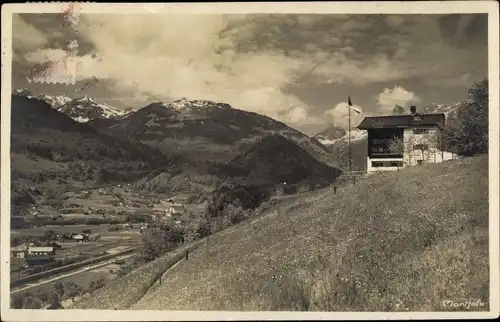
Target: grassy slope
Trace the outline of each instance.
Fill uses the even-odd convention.
[[[442,301],[448,299],[456,300],[480,299],[487,305],[479,309],[488,310],[489,279],[488,248],[488,175],[487,156],[406,169],[398,172],[376,174],[353,185],[344,186],[334,195],[332,189],[323,189],[300,200],[291,198],[273,209],[265,216],[223,231],[191,255],[188,260],[173,268],[160,287],[147,295],[131,309],[230,310],[305,310],[352,311],[443,310]]]

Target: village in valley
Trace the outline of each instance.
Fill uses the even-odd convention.
[[[65,193],[63,205],[59,212],[45,207],[31,206],[21,220],[13,216],[11,235],[11,284],[14,290],[27,290],[31,293],[51,295],[54,283],[44,283],[45,278],[42,273],[54,271],[52,276],[59,276],[58,270],[62,267],[73,265],[75,269],[93,264],[95,258],[115,259],[97,270],[90,270],[79,277],[81,290],[101,285],[106,281],[117,277],[121,268],[133,262],[134,255],[121,260],[122,255],[136,252],[142,245],[141,236],[151,229],[166,224],[181,228],[188,223],[190,217],[201,207],[197,205],[189,205],[161,196],[148,196],[130,193],[125,184],[93,189],[86,189],[79,192]],[[63,276],[58,281],[63,283],[71,281]],[[34,285],[30,277],[34,277],[33,281],[42,282],[41,286]]]

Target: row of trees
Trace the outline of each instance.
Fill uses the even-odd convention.
[[[469,91],[468,98],[447,121],[446,128],[443,134],[443,143],[448,150],[463,156],[470,156],[488,153],[488,110],[489,104],[488,79],[486,78],[474,84],[474,85]]]

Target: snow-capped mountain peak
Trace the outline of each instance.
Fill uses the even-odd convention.
[[[320,133],[319,133],[313,137],[322,144],[326,146],[332,145],[339,142],[347,142],[349,139],[349,135],[348,131],[343,128],[333,124],[332,125]],[[350,134],[350,138],[351,142],[352,142],[364,139],[367,135],[366,131],[362,131],[358,129],[351,129]]]
[[[60,107],[59,111],[64,113],[72,118],[77,121],[82,123],[87,122],[91,120],[100,119],[119,118],[124,116],[129,112],[124,110],[113,107],[105,103],[100,103],[96,102],[93,98],[86,96],[76,98],[67,103]]]
[[[34,98],[33,94],[27,89],[25,88],[21,89],[18,89],[14,91],[15,96],[16,95],[20,95],[25,96],[28,98]]]
[[[443,113],[447,116],[445,117],[450,117],[465,103],[463,102],[457,102],[459,103],[447,104],[431,104],[423,108],[422,111],[424,113]]]
[[[54,109],[58,109],[58,108],[72,100],[70,97],[62,95],[51,95],[43,94],[33,95],[28,89],[24,88],[22,89],[18,89],[14,91],[15,96],[16,95],[20,95],[24,96],[28,98],[35,98],[40,99],[46,102],[54,108]]]
[[[42,93],[39,97],[44,100],[48,103],[54,108],[57,109],[61,107],[63,105],[71,101],[73,99],[70,97],[61,95],[59,96],[54,96],[43,94]]]

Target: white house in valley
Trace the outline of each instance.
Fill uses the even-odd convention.
[[[457,158],[455,154],[444,151],[440,133],[444,129],[445,123],[445,114],[441,113],[431,114],[421,114],[417,113],[415,106],[411,106],[411,114],[407,115],[397,115],[370,117],[365,117],[358,127],[359,129],[368,131],[367,172],[369,173],[379,171],[396,170],[403,167],[412,166],[429,163],[437,163]]]
[[[181,215],[185,213],[186,211],[186,209],[184,205],[182,204],[172,204],[168,209],[168,213],[171,215]]]

